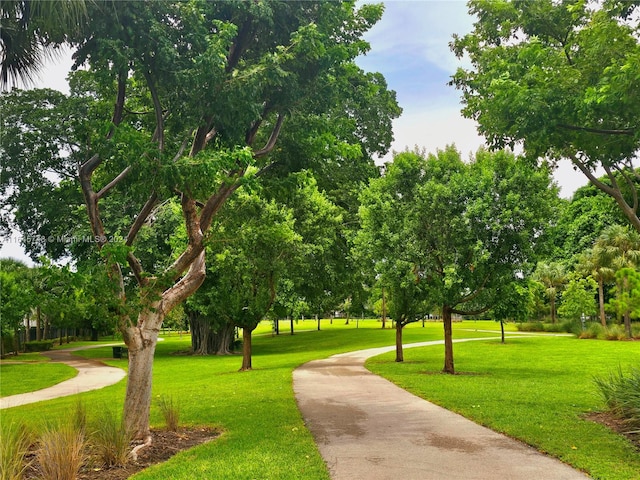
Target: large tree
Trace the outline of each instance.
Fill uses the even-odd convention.
[[[444,373],[454,373],[454,366],[451,323],[453,314],[465,315],[481,313],[510,300],[503,297],[503,291],[509,291],[509,284],[516,282],[530,271],[544,231],[547,227],[557,199],[557,190],[552,186],[549,172],[545,169],[537,169],[517,159],[513,154],[503,151],[492,153],[480,149],[471,163],[464,163],[455,149],[449,148],[427,158],[425,168],[428,176],[418,189],[415,225],[420,251],[424,259],[427,294],[434,303],[441,306],[445,332],[445,354]]]
[[[453,39],[452,48],[458,56],[468,55],[472,66],[458,71],[451,82],[463,92],[464,115],[477,121],[481,132],[492,148],[521,145],[529,158],[545,158],[554,162],[566,157],[598,188],[612,197],[635,228],[639,231],[637,173],[634,166],[640,146],[640,128],[638,124],[640,113],[640,18],[636,9],[638,3],[621,0],[590,2],[579,0],[521,0],[501,1],[471,0],[468,12],[478,18],[471,33]],[[598,168],[604,169],[608,181],[600,180],[595,173]]]
[[[394,156],[393,162],[386,165],[383,176],[372,180],[367,188],[361,194],[360,222],[362,226],[355,240],[356,255],[360,260],[360,267],[369,273],[371,284],[382,291],[384,305],[383,320],[387,311],[395,322],[396,334],[396,362],[404,361],[402,337],[403,329],[407,324],[417,321],[429,313],[429,307],[426,301],[422,287],[423,266],[421,265],[414,234],[408,224],[415,206],[416,189],[425,180],[424,157],[418,152],[402,152]]]
[[[159,329],[166,314],[195,292],[205,277],[205,246],[213,219],[228,198],[251,177],[260,177],[286,158],[288,149],[313,139],[323,147],[361,152],[361,120],[367,120],[345,102],[346,110],[336,112],[336,99],[350,99],[361,85],[373,84],[373,79],[355,67],[353,60],[369,48],[361,37],[380,17],[383,8],[367,4],[356,10],[353,2],[97,2],[88,7],[89,22],[70,39],[76,49],[76,65],[85,65],[89,72],[78,72],[69,98],[46,91],[25,110],[20,101],[38,94],[15,92],[4,96],[2,106],[11,114],[4,117],[2,151],[11,167],[1,181],[14,204],[38,206],[30,201],[42,185],[55,193],[59,185],[49,177],[38,179],[47,168],[79,182],[89,221],[91,239],[101,253],[113,283],[118,286],[120,327],[129,350],[129,371],[124,409],[126,426],[139,437],[148,437],[153,357]],[[156,208],[171,198],[178,200],[183,220],[184,240],[163,263],[145,264],[136,251],[136,240],[144,225],[153,224]],[[387,131],[397,110],[379,109],[376,126]],[[339,120],[343,116],[354,120],[346,130]],[[381,137],[380,151],[388,147],[388,138]],[[385,88],[376,88],[380,96],[390,96]],[[305,129],[312,118],[315,129]],[[54,130],[50,118],[57,118]]]
[[[531,167],[506,152],[490,153],[481,149],[470,163],[463,162],[455,148],[450,147],[425,158],[418,153],[404,153],[396,156],[387,172],[401,171],[395,189],[387,191],[381,202],[372,197],[373,205],[380,203],[382,208],[376,209],[376,232],[371,231],[371,235],[389,239],[388,244],[377,251],[374,259],[383,273],[388,266],[405,265],[398,276],[398,286],[405,296],[415,291],[414,310],[418,300],[439,307],[443,314],[445,337],[445,352],[444,373],[454,373],[452,334],[452,315],[479,314],[510,300],[502,296],[511,284],[529,272],[541,235],[549,220],[557,194],[551,183],[548,171]],[[365,219],[372,216],[365,203]]]

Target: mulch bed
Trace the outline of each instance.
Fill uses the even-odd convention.
[[[152,430],[153,441],[151,445],[139,451],[137,461],[124,466],[104,468],[94,467],[84,467],[78,476],[78,480],[124,480],[147,467],[164,462],[179,452],[215,439],[220,435],[219,431],[205,427],[195,427],[193,428],[181,428],[176,432],[161,430]],[[27,480],[34,480],[40,478],[36,467],[31,467],[23,478]],[[35,453],[30,458],[34,459]]]

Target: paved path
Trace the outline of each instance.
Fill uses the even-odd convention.
[[[52,359],[52,361],[64,363],[78,370],[78,374],[74,378],[67,380],[48,388],[32,392],[0,398],[0,409],[3,409],[76,394],[83,392],[99,389],[116,383],[126,376],[126,372],[119,368],[107,366],[100,362],[72,355],[71,352],[83,349],[102,347],[107,346],[103,344],[98,346],[81,347],[63,350],[49,351],[44,354]]]
[[[309,362],[294,371],[294,388],[298,404],[307,425],[311,431],[334,480],[583,480],[590,477],[519,442],[480,426],[462,417],[411,394],[365,369],[363,365],[366,358],[394,350],[394,346],[335,355],[327,359]],[[404,347],[442,344],[442,340],[408,345]],[[459,341],[487,340],[478,338]]]

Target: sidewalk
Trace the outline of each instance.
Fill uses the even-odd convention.
[[[365,369],[363,365],[367,358],[393,350],[393,346],[336,355],[327,359],[309,362],[294,371],[294,388],[298,404],[307,425],[311,431],[334,480],[533,480],[582,480],[590,478],[557,460],[541,454],[534,449],[464,418],[413,395]],[[442,344],[442,340],[404,346],[409,347]],[[487,340],[478,338],[462,341]]]
[[[71,395],[98,389],[115,384],[126,376],[126,372],[119,368],[107,366],[100,362],[79,357],[70,353],[74,351],[97,347],[89,346],[63,350],[50,351],[44,354],[55,362],[65,363],[79,371],[74,378],[67,380],[48,388],[32,392],[0,398],[0,409],[8,408]],[[106,345],[98,345],[102,347]]]

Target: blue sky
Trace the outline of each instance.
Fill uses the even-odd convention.
[[[402,116],[394,122],[394,142],[391,150],[399,151],[417,146],[432,152],[454,143],[466,159],[483,144],[483,139],[477,134],[475,122],[461,117],[460,92],[446,84],[454,72],[462,64],[449,49],[448,45],[454,33],[462,35],[471,31],[474,19],[468,15],[465,0],[393,0],[385,2],[385,12],[381,20],[366,36],[371,45],[371,51],[357,62],[364,70],[381,72],[387,80],[389,88],[396,91],[398,101],[403,110]],[[64,51],[48,64],[36,86],[69,91],[65,78],[71,67],[70,52]],[[563,196],[569,197],[576,188],[587,183],[583,175],[573,170],[569,163],[561,163],[555,175]],[[0,248],[0,257],[10,256],[25,258],[16,238]],[[381,162],[391,160],[392,155],[388,154]]]
[[[463,35],[472,31],[474,18],[469,15],[465,0],[389,0],[385,3],[385,11],[382,18],[366,36],[371,45],[371,51],[357,62],[364,70],[381,72],[387,80],[389,88],[396,91],[398,101],[403,110],[402,116],[394,122],[394,142],[391,150],[399,151],[416,146],[424,147],[429,153],[454,143],[465,159],[484,144],[484,139],[477,134],[475,122],[461,116],[460,92],[447,84],[458,67],[468,67],[450,51],[449,44],[454,33]],[[575,189],[587,183],[586,178],[566,161],[560,163],[555,174],[556,182],[561,186],[561,196],[569,197]],[[388,155],[382,160],[387,161],[392,157]]]

